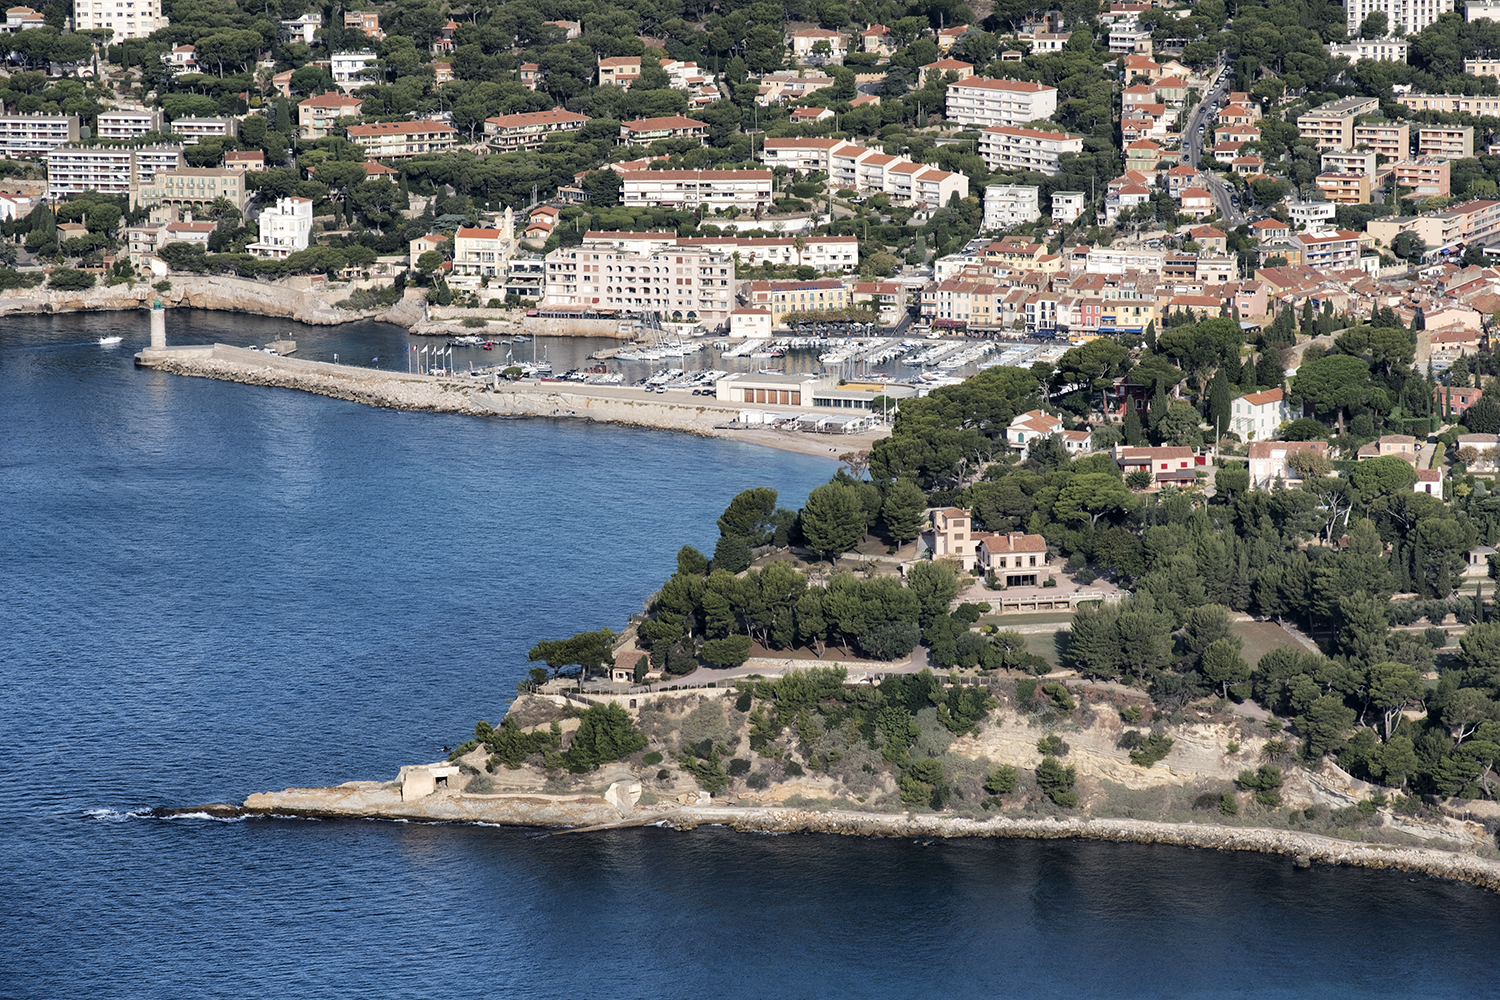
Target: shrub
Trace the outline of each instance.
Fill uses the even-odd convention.
[[[670,770],[665,768],[658,770],[655,778],[659,781],[664,781],[670,779]]]
[[[1043,755],[1058,756],[1066,756],[1070,749],[1069,745],[1056,734],[1048,734],[1040,739],[1037,743],[1037,748]]]
[[[1078,803],[1077,795],[1073,790],[1076,779],[1076,768],[1062,765],[1055,757],[1045,757],[1036,770],[1036,778],[1038,785],[1048,796],[1054,804],[1066,808],[1075,807]]]
[[[989,774],[984,784],[984,790],[992,795],[1000,795],[1015,791],[1018,784],[1018,773],[1015,767],[1010,765],[1001,765]]]
[[[1139,748],[1131,750],[1129,754],[1131,762],[1136,765],[1149,768],[1162,759],[1169,753],[1174,743],[1174,739],[1158,734],[1151,734]]]
[[[804,769],[795,761],[789,760],[784,763],[783,769],[786,775],[795,777],[804,775]]]
[[[1064,712],[1072,711],[1077,705],[1068,689],[1063,684],[1056,682],[1050,682],[1043,686],[1044,693],[1051,697],[1058,710]]]
[[[642,759],[643,766],[653,766],[662,762],[663,756],[660,752],[652,751],[644,755]]]
[[[1439,649],[1443,648],[1447,645],[1448,639],[1447,633],[1442,629],[1434,627],[1427,627],[1423,633],[1423,639],[1432,649]]]
[[[1016,692],[1018,704],[1029,705],[1032,701],[1037,690],[1038,682],[1030,679],[1021,679],[1016,681]]]
[[[1230,741],[1227,745],[1226,752],[1231,755],[1239,753],[1241,749],[1241,744],[1236,741]]]
[[[1096,574],[1091,570],[1086,567],[1075,572],[1073,575],[1075,582],[1081,585],[1087,585],[1092,583],[1097,579]]]
[[[1238,802],[1233,792],[1225,790],[1222,794],[1219,807],[1221,813],[1232,816],[1238,814],[1239,810]]]
[[[1131,724],[1139,723],[1142,717],[1142,710],[1139,706],[1133,705],[1125,707],[1121,712],[1121,717],[1126,723]]]
[[[1192,808],[1195,810],[1202,810],[1215,809],[1219,807],[1221,803],[1221,798],[1219,794],[1211,792],[1204,792],[1195,797]]]
[[[1281,803],[1280,789],[1284,783],[1283,774],[1280,768],[1264,765],[1254,771],[1242,770],[1236,780],[1241,787],[1254,793],[1255,800],[1260,804],[1272,808],[1278,807]]]
[[[1145,736],[1140,730],[1125,730],[1116,741],[1117,748],[1131,750],[1139,748],[1145,741]]]
[[[749,712],[752,706],[753,698],[751,692],[747,690],[741,693],[737,698],[735,702],[735,710],[741,712]]]
[[[52,271],[48,278],[47,283],[48,288],[65,291],[81,291],[93,288],[96,283],[96,277],[92,273],[70,268],[57,268]]]
[[[769,775],[764,772],[757,772],[749,775],[746,779],[746,784],[750,789],[759,790],[763,790],[769,786]]]
[[[731,777],[738,777],[743,776],[749,773],[751,768],[751,764],[749,760],[741,758],[732,758],[727,771]]]
[[[474,317],[466,317],[461,322],[461,326],[468,328],[482,328],[488,326],[488,320],[484,318]]]
[[[1049,576],[1043,581],[1042,588],[1054,588],[1058,586],[1057,582],[1055,577]]]

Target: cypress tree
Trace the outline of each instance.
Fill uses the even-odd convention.
[[[1145,444],[1146,440],[1139,413],[1132,397],[1127,397],[1127,406],[1123,429],[1124,439],[1128,445],[1138,447]]]
[[[1255,381],[1257,385],[1267,388],[1272,388],[1280,386],[1283,378],[1283,368],[1279,359],[1279,351],[1267,344],[1263,349],[1257,364],[1255,372]]]
[[[1230,384],[1222,367],[1209,382],[1208,393],[1207,421],[1213,426],[1216,439],[1229,430],[1231,422],[1231,401]]]
[[[1156,331],[1154,319],[1148,323],[1144,333],[1144,337],[1145,349],[1154,353],[1156,340]]]

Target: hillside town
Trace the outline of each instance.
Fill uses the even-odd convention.
[[[151,0],[116,11],[92,0],[6,11],[7,54],[0,84],[0,288],[74,291],[190,273],[347,284],[351,308],[386,306],[402,298],[563,317],[653,319],[734,338],[771,337],[806,322],[871,322],[896,335],[914,327],[955,338],[1116,342],[1140,360],[1168,328],[1216,317],[1238,323],[1248,352],[1282,323],[1285,370],[1294,372],[1309,341],[1377,317],[1413,332],[1413,362],[1440,382],[1458,359],[1487,352],[1490,320],[1500,309],[1500,141],[1500,3],[1430,4],[1419,13],[1389,0],[1351,2],[1343,19],[1292,2],[1227,14],[1223,4],[1107,4],[1021,14],[949,4],[818,9],[790,22],[758,3],[690,19],[627,6],[568,21],[508,5],[482,12],[405,0],[356,11]],[[1206,398],[1172,387],[1212,424]],[[1273,32],[1290,15],[1306,26]]]

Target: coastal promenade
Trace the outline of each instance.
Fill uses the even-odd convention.
[[[303,391],[385,408],[485,416],[569,418],[738,440],[802,453],[832,457],[848,451],[866,449],[889,430],[838,435],[751,428],[726,428],[739,416],[739,407],[681,390],[648,393],[639,387],[593,386],[566,382],[440,377],[303,360],[220,344],[179,346],[143,350],[134,358],[139,367],[176,374]]]

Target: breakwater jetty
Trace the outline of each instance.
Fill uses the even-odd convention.
[[[293,389],[384,408],[482,416],[571,418],[643,428],[728,438],[812,454],[828,454],[867,447],[884,432],[836,436],[725,427],[738,419],[739,407],[681,390],[648,393],[639,387],[591,386],[568,382],[520,381],[466,377],[439,377],[282,357],[222,344],[170,346],[142,350],[134,359],[139,367],[188,376],[211,378],[251,385]]]

